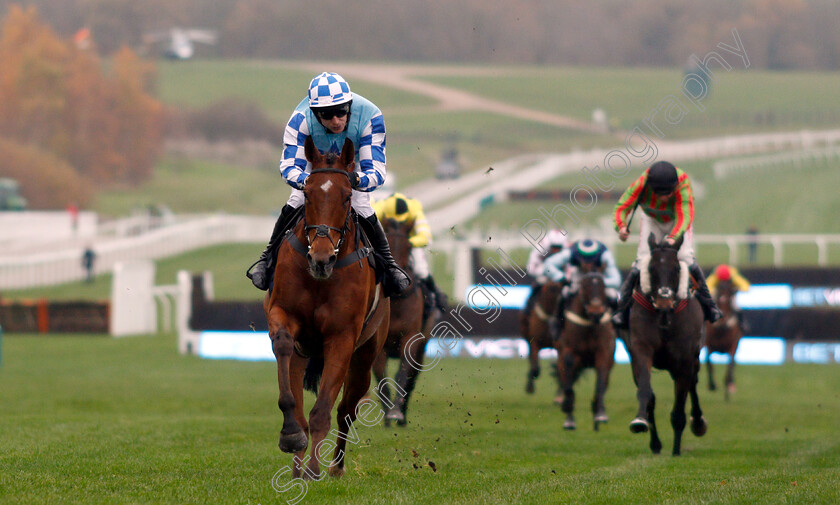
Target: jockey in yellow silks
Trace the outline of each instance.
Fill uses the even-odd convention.
[[[416,199],[410,198],[400,193],[395,193],[386,199],[375,202],[373,206],[379,220],[393,219],[402,223],[410,221],[414,223],[409,233],[409,241],[412,245],[411,258],[411,266],[416,278],[425,284],[432,296],[434,303],[442,312],[446,311],[447,297],[437,287],[431,273],[425,252],[425,248],[432,242],[432,232],[427,219],[424,214],[421,202]]]

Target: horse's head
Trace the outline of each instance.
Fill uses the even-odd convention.
[[[715,301],[719,308],[726,314],[730,312],[732,308],[732,302],[736,292],[736,290],[731,280],[723,280],[718,282],[715,291]]]
[[[681,264],[678,258],[678,251],[683,241],[683,237],[679,238],[673,246],[663,242],[657,244],[652,232],[648,239],[651,255],[646,269],[642,269],[642,290],[652,298],[654,307],[660,310],[670,311],[674,309],[677,299],[687,297],[688,281],[688,265]]]
[[[355,156],[353,142],[347,139],[340,154],[330,153],[322,155],[310,137],[305,140],[305,154],[312,167],[305,186],[304,230],[308,247],[307,257],[310,273],[316,279],[328,279],[332,273],[340,247],[344,241],[350,218],[352,189],[349,175],[355,168],[354,160]]]
[[[597,322],[602,318],[609,307],[603,275],[600,270],[594,270],[583,275],[579,278],[579,288],[578,295],[580,298],[586,317],[593,322]]]
[[[405,269],[409,264],[412,249],[412,245],[410,241],[411,231],[414,225],[414,221],[410,220],[402,222],[392,218],[388,218],[382,222],[388,240],[392,255],[395,261],[401,268]]]

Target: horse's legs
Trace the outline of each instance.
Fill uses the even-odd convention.
[[[592,404],[594,430],[598,430],[600,424],[608,422],[604,401],[604,397],[609,383],[609,375],[612,365],[612,356],[599,356],[595,363],[596,377],[595,395]]]
[[[660,454],[662,447],[661,441],[658,435],[658,431],[656,426],[654,413],[656,401],[655,395],[651,390],[651,396],[648,405],[647,417],[649,421],[650,437],[650,442],[649,447],[654,454]]]
[[[310,458],[308,464],[307,476],[316,479],[320,478],[319,454],[322,458],[320,445],[326,437],[330,427],[330,415],[338,395],[345,381],[355,340],[353,334],[336,334],[330,339],[326,339],[323,347],[324,365],[320,388],[314,405],[309,415],[311,439]],[[372,364],[375,354],[369,357],[368,367]]]
[[[297,353],[293,353],[290,360],[290,383],[295,401],[294,416],[307,438],[309,434],[309,425],[304,414],[303,387],[303,379],[308,361],[308,358],[301,357]],[[293,467],[293,478],[301,477],[301,473],[305,460],[306,445],[295,453],[296,456]]]
[[[686,424],[685,405],[687,396],[690,388],[691,374],[681,371],[679,375],[674,378],[675,396],[674,405],[671,414],[671,423],[674,433],[673,455],[678,456],[681,452],[681,438]],[[685,370],[685,367],[681,366],[677,369]]]
[[[712,354],[711,350],[707,346],[706,365],[708,376],[708,387],[710,391],[714,391],[717,389],[716,384],[713,373],[713,366],[711,360],[711,354]]]
[[[357,415],[357,408],[360,401],[369,390],[371,376],[370,369],[377,344],[375,336],[354,352],[348,368],[343,396],[337,410],[337,416],[338,434],[336,438],[336,446],[329,472],[332,477],[339,477],[345,474],[344,464],[346,443],[348,439],[355,443],[359,442],[357,431],[351,429]]]
[[[692,377],[689,389],[689,394],[691,402],[691,410],[690,427],[693,434],[699,437],[704,435],[707,430],[707,423],[704,417],[699,403],[699,399],[697,391],[697,371],[699,368],[699,361],[695,361],[695,371]]]
[[[273,328],[270,332],[272,343],[272,349],[277,361],[279,393],[278,405],[284,416],[284,421],[278,446],[283,452],[292,453],[305,449],[307,445],[307,435],[294,414],[300,403],[292,392],[290,368],[290,361],[294,351],[294,340],[292,334],[282,325],[277,322],[282,316],[273,310],[269,318],[270,324]]]
[[[735,363],[735,354],[736,354],[739,337],[735,335],[734,342],[730,347],[729,352],[730,360],[727,371],[726,380],[725,400],[729,400],[729,394],[734,394],[736,390],[734,375]]]
[[[387,373],[387,355],[384,350],[379,353],[373,361],[372,368],[373,373],[376,378],[377,383],[381,384],[381,388],[378,395],[382,404],[383,411],[387,411],[388,406],[385,400],[390,398],[390,390],[387,385],[387,381],[383,381]],[[386,417],[383,421],[385,427],[390,427],[390,419]]]
[[[562,427],[567,430],[572,430],[576,429],[576,423],[574,419],[574,411],[575,395],[573,386],[576,378],[579,374],[578,369],[580,365],[580,361],[575,355],[571,349],[566,348],[562,350],[562,354],[558,360],[558,367],[563,367],[559,374],[563,387],[563,399],[560,407],[567,417]]]
[[[526,393],[531,394],[535,393],[535,384],[534,386],[535,379],[539,377],[540,373],[540,369],[538,357],[539,350],[539,346],[536,342],[532,342],[526,336],[526,341],[529,347],[529,368],[527,376]]]
[[[630,430],[634,433],[640,433],[648,431],[649,425],[652,420],[652,416],[649,416],[649,410],[652,411],[653,393],[650,382],[651,378],[651,357],[647,355],[643,355],[637,351],[632,353],[631,365],[635,382],[637,387],[637,394],[638,408],[636,416],[630,423]]]
[[[412,355],[412,359],[410,363],[405,357],[401,360],[401,368],[397,378],[397,383],[404,389],[406,393],[404,397],[397,396],[396,402],[400,409],[402,415],[402,419],[397,419],[397,424],[403,426],[407,424],[406,416],[408,403],[415,386],[420,371],[419,367],[423,362],[425,351],[425,342],[417,342],[415,341],[411,347],[404,350],[404,357],[406,352]]]

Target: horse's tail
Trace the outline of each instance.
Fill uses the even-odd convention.
[[[314,393],[317,394],[321,377],[323,372],[324,364],[324,358],[323,357],[313,357],[309,359],[304,375],[303,381],[303,385],[305,389]]]

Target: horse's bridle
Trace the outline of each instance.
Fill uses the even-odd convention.
[[[325,237],[329,239],[333,247],[336,256],[345,239],[346,233],[349,227],[349,222],[351,214],[350,208],[348,210],[343,228],[338,228],[324,224],[311,225],[307,225],[305,211],[303,216],[304,232],[307,242],[307,252],[311,249],[313,240],[319,237]],[[350,173],[344,170],[333,168],[320,168],[311,170],[310,175],[318,173],[335,173],[342,174],[350,180]],[[339,235],[339,239],[337,243],[331,238],[330,231],[336,231]],[[311,238],[309,234],[310,230],[315,230],[315,236]]]

